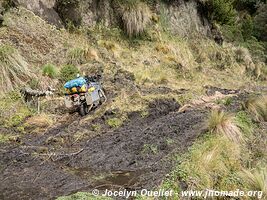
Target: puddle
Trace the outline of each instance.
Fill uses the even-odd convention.
[[[71,168],[73,169],[68,169],[67,171],[83,179],[88,181],[92,187],[101,190],[111,189],[126,188],[124,189],[130,188],[136,184],[139,180],[140,176],[145,173],[145,170],[131,171],[118,171],[98,173],[97,174],[90,169],[86,168]]]
[[[95,182],[94,187],[100,190],[110,189],[121,188],[130,188],[130,187],[135,185],[135,183],[138,183],[139,179],[139,177],[145,172],[143,171],[116,171],[118,172],[113,172],[104,178]]]

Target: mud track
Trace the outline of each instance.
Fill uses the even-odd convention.
[[[136,189],[144,188],[151,189],[159,185],[172,167],[172,156],[175,153],[184,153],[192,144],[200,134],[205,131],[203,123],[206,118],[206,112],[202,110],[194,110],[183,113],[177,113],[179,105],[171,100],[158,100],[150,104],[149,116],[143,117],[138,112],[129,114],[129,121],[119,128],[115,130],[107,129],[101,134],[84,140],[72,146],[66,144],[63,149],[53,144],[46,142],[48,137],[52,135],[69,135],[74,133],[75,129],[66,127],[77,125],[80,118],[71,123],[64,123],[48,131],[41,136],[36,135],[31,138],[26,138],[23,145],[3,147],[0,153],[0,176],[1,180],[0,187],[0,199],[54,199],[55,197],[69,194],[79,191],[90,191],[94,188],[103,189],[113,189],[117,188]],[[50,152],[61,152],[58,155],[39,152],[34,147],[48,148]],[[86,131],[90,127],[85,125],[75,131]]]

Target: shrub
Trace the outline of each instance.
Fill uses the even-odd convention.
[[[76,67],[72,65],[66,65],[62,67],[60,71],[60,80],[65,82],[75,78],[78,73],[79,73],[79,69]]]
[[[266,27],[267,21],[267,4],[263,4],[258,8],[257,13],[254,19],[255,31],[256,36],[262,40],[267,41],[267,31]]]
[[[216,110],[212,110],[210,116],[208,120],[208,127],[211,132],[220,135],[222,135],[234,142],[238,143],[242,141],[243,140],[242,135],[238,127],[235,123],[234,118],[233,116],[223,111]]]
[[[252,98],[247,101],[245,106],[248,111],[254,116],[256,121],[267,121],[267,96],[262,96],[260,97]]]
[[[57,71],[56,67],[52,64],[47,64],[43,66],[42,69],[42,74],[45,76],[47,76],[51,78],[55,78],[57,75]]]
[[[236,16],[236,11],[233,6],[233,4],[234,0],[208,0],[206,3],[208,11],[208,18],[209,16],[210,20],[215,21],[220,24],[233,24]]]
[[[132,37],[133,36],[137,36],[143,33],[145,30],[150,21],[151,16],[151,12],[149,8],[146,4],[139,1],[127,0],[126,1],[118,0],[122,20],[123,24],[123,27],[128,36]]]

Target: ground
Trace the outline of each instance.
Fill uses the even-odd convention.
[[[267,161],[264,153],[266,146],[262,145],[259,138],[266,144],[266,123],[255,120],[244,105],[250,97],[266,95],[266,76],[253,73],[257,68],[248,52],[227,42],[222,47],[209,38],[202,36],[190,39],[173,36],[162,30],[161,36],[153,35],[153,30],[142,38],[127,39],[121,30],[98,26],[93,29],[78,29],[73,32],[51,26],[24,8],[8,11],[4,18],[4,26],[0,28],[1,45],[16,49],[14,58],[22,58],[22,63],[26,63],[31,73],[26,75],[31,81],[25,81],[26,85],[37,86],[40,90],[52,85],[56,90],[54,96],[41,99],[41,110],[39,114],[34,105],[27,105],[23,102],[18,89],[1,96],[0,141],[0,199],[52,199],[80,192],[90,192],[95,188],[100,190],[124,188],[129,190],[152,189],[164,187],[180,190],[193,187],[200,188],[207,186],[190,182],[198,183],[198,169],[192,176],[185,176],[182,172],[186,171],[183,166],[193,170],[196,160],[188,158],[201,148],[195,145],[208,143],[205,139],[207,134],[212,134],[207,124],[211,109],[219,109],[236,115],[243,112],[254,120],[256,137],[247,138],[247,144],[243,146],[247,160],[238,159],[235,174],[245,169],[250,169],[247,159],[253,168]],[[43,65],[52,63],[57,72],[67,64],[75,64],[82,74],[101,73],[103,85],[109,101],[82,118],[75,112],[65,109],[62,89],[63,83],[59,73],[54,78],[42,73]],[[218,144],[209,144],[208,153],[200,151],[197,155],[205,155],[225,146],[217,146],[222,143],[223,139],[216,135]],[[203,172],[209,183],[219,184],[217,174],[209,175],[209,168]],[[230,155],[222,155],[217,156],[223,166],[232,164]],[[223,172],[230,176],[233,172],[232,168],[228,171],[223,168]],[[242,145],[229,143],[237,150]],[[241,186],[237,184],[233,187]]]

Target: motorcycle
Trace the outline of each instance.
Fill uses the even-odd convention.
[[[65,106],[69,109],[77,109],[80,115],[83,116],[87,115],[91,110],[95,108],[104,103],[107,99],[104,92],[101,84],[99,80],[97,81],[94,79],[88,81],[88,88],[86,92],[81,92],[73,94],[65,94]]]

